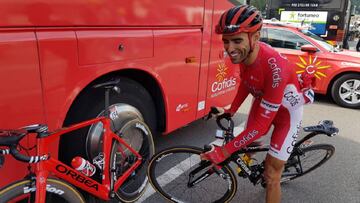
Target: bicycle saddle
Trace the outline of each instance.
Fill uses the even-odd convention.
[[[320,132],[325,134],[329,136],[334,136],[338,134],[339,130],[339,129],[333,126],[333,121],[329,120],[322,120],[324,121],[320,121],[318,125],[314,126],[308,126],[303,128],[305,132]]]
[[[99,88],[112,89],[116,87],[120,82],[120,79],[114,79],[114,80],[98,84],[94,85],[93,88]],[[118,91],[117,89],[116,91]]]

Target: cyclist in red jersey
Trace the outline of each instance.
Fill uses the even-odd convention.
[[[271,125],[274,125],[269,152],[265,160],[265,170],[264,174],[266,183],[266,202],[280,202],[281,196],[280,179],[285,164],[292,150],[301,125],[304,104],[313,101],[314,94],[310,87],[314,83],[314,78],[310,73],[306,73],[299,77],[296,74],[291,64],[280,54],[271,47],[259,41],[260,37],[260,30],[262,26],[262,19],[259,12],[255,7],[247,5],[242,5],[231,8],[223,13],[216,28],[216,33],[222,35],[224,47],[228,56],[234,64],[239,64],[241,81],[237,94],[232,104],[230,109],[226,110],[218,107],[219,114],[226,113],[234,114],[249,94],[250,93],[254,98],[245,130],[234,139],[223,147],[213,145],[211,150],[201,154],[202,159],[208,160],[216,164],[223,162],[233,153],[243,147],[248,145],[267,133]]]

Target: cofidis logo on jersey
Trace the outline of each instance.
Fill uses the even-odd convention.
[[[300,56],[299,55],[300,62],[297,62],[296,65],[301,69],[295,72],[298,74],[300,74],[306,71],[311,74],[314,74],[317,79],[321,80],[321,77],[325,78],[327,77],[325,73],[322,72],[322,70],[327,69],[332,67],[329,65],[321,65],[322,61],[318,61],[316,56],[313,60],[311,54],[308,58],[308,60],[306,60]]]
[[[211,96],[212,98],[215,97],[225,94],[225,93],[230,91],[235,90],[236,83],[236,79],[234,76],[228,77],[228,68],[225,63],[219,63],[217,67],[217,74],[215,75],[216,81],[212,83],[211,88],[211,92],[212,92]]]

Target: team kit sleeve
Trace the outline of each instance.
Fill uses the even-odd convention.
[[[281,105],[285,88],[287,84],[289,78],[289,74],[280,67],[281,63],[277,63],[277,58],[270,58],[268,62],[270,71],[266,72],[266,76],[264,79],[264,83],[263,96],[260,102],[254,102],[253,106],[254,105],[259,105],[255,107],[257,109],[252,116],[254,116],[253,121],[243,132],[230,142],[224,146],[230,154],[249,144],[260,137],[266,134]]]
[[[231,113],[229,114],[234,115],[238,109],[247,97],[249,93],[249,92],[244,83],[242,82],[241,81],[236,95],[233,101],[229,110],[226,110],[226,113]]]

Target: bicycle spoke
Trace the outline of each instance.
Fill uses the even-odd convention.
[[[286,182],[286,181],[294,179],[308,173],[313,170],[319,167],[331,157],[334,151],[334,147],[330,145],[323,144],[321,145],[313,145],[308,147],[302,148],[301,149],[301,153],[292,158],[288,160],[286,167],[284,170],[282,178],[282,182]],[[297,159],[296,161],[293,159]]]

